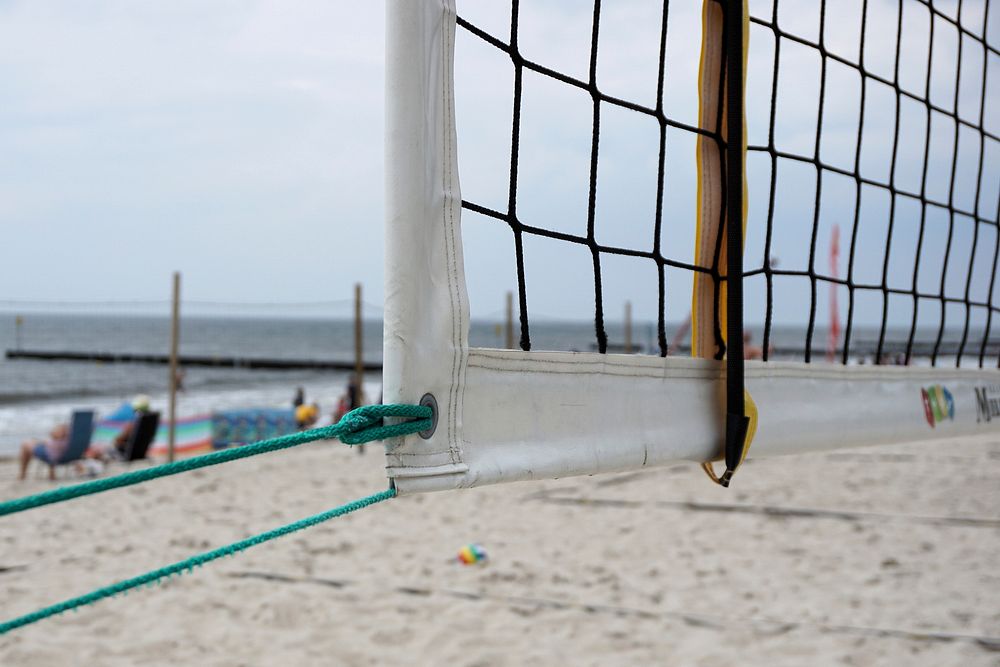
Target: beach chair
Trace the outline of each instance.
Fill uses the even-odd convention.
[[[80,461],[89,447],[94,427],[94,410],[79,410],[72,413],[69,429],[69,442],[62,455],[58,460],[49,465],[56,470],[60,466]]]
[[[160,412],[150,412],[137,417],[124,451],[124,461],[130,462],[146,458],[148,450],[156,435],[159,424]]]

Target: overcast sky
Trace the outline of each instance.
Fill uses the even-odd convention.
[[[306,301],[347,298],[355,280],[365,283],[367,302],[382,302],[384,3],[319,0],[174,2],[0,0],[0,299],[156,299],[168,296],[170,271],[182,270],[187,298],[233,301]],[[518,209],[525,223],[579,233],[586,228],[591,111],[588,95],[534,74],[525,74]],[[506,57],[460,30],[457,61],[460,169],[465,198],[504,210],[509,164],[512,66]],[[655,120],[606,106],[603,112],[597,212],[597,239],[608,244],[651,249],[658,134]],[[598,76],[602,91],[655,105],[658,2],[623,1],[604,4]],[[524,246],[530,311],[537,315],[586,319],[593,315],[593,282],[587,250],[532,238]],[[592,9],[579,1],[523,1],[520,43],[525,56],[586,79]],[[783,41],[776,141],[780,149],[811,156],[814,144],[820,62],[812,51]],[[474,315],[495,316],[515,278],[512,236],[503,224],[466,214],[467,271]],[[807,268],[816,177],[811,165],[780,164],[773,253],[785,268]],[[671,3],[665,106],[668,116],[695,123],[700,0]],[[666,255],[688,261],[693,254],[694,140],[686,132],[668,133],[667,212],[661,237]],[[839,65],[829,71],[821,156],[829,162],[852,169],[860,101],[857,75]],[[625,299],[633,301],[638,319],[657,315],[654,264],[610,258],[603,264],[608,319],[616,319]],[[962,296],[969,265],[973,266],[972,296],[985,299],[996,232],[982,224],[975,258],[972,251],[973,222],[958,220],[946,291]],[[891,89],[869,89],[861,164],[866,177],[888,180],[895,98]],[[983,56],[966,40],[958,112],[977,122],[982,67],[990,73],[984,117],[988,129],[1000,134],[1000,58]],[[768,29],[752,28],[748,108],[750,143],[766,143],[774,45]],[[854,180],[825,178],[816,267],[826,272],[830,229],[839,223],[844,234],[839,272],[844,275],[854,204]],[[856,279],[880,281],[888,197],[873,191],[864,193]],[[906,1],[900,83],[923,94],[929,13],[918,2]],[[922,107],[904,104],[896,179],[901,188],[919,190],[925,128]],[[907,288],[912,282],[920,206],[903,201],[898,205],[889,283]],[[770,168],[767,156],[751,154],[747,267],[761,263]],[[956,84],[957,32],[937,20],[931,100],[951,109]],[[826,38],[830,49],[856,59],[860,0],[829,0]],[[934,212],[927,220],[920,287],[938,290],[948,217]],[[955,205],[975,209],[978,138],[961,131]],[[934,155],[950,156],[953,127],[932,121],[928,196],[947,198],[951,163],[934,164]],[[1000,174],[1000,146],[988,140],[979,203],[981,216],[995,220]],[[812,40],[818,35],[817,2],[785,0],[779,18],[785,28]],[[502,2],[459,2],[460,13],[507,40],[509,24]],[[803,321],[809,282],[780,284],[778,321]],[[865,64],[891,79],[895,35],[869,36]],[[690,276],[678,271],[668,276],[668,320],[683,320],[690,303]],[[895,27],[896,1],[870,0],[870,23]],[[983,31],[982,1],[966,0],[963,24],[976,33]],[[748,320],[760,319],[763,302],[762,283],[749,284]],[[1000,43],[1000,11],[994,9],[987,29],[991,43]],[[882,307],[879,298],[859,307],[861,317],[878,318]],[[909,305],[901,297],[890,316],[909,322]],[[770,15],[766,2],[754,2],[752,14]]]
[[[101,299],[166,297],[172,269],[183,271],[186,297],[241,301],[315,300],[349,296],[354,280],[366,283],[369,301],[381,301],[384,24],[382,2],[104,2],[28,2],[0,2],[0,77],[4,82],[0,112],[0,218],[5,235],[0,251],[0,282],[3,294],[22,298]]]

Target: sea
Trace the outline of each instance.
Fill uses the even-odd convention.
[[[22,440],[44,436],[54,425],[67,419],[72,409],[89,408],[105,415],[140,393],[150,396],[154,409],[167,409],[169,374],[167,366],[144,363],[114,363],[0,358],[0,457],[13,454]],[[180,324],[180,355],[257,359],[334,361],[349,362],[354,359],[354,323],[350,319],[250,316],[204,316],[185,317]],[[170,319],[160,315],[111,315],[95,313],[33,313],[21,316],[0,312],[0,350],[167,355],[170,336]],[[324,370],[256,370],[192,366],[184,369],[183,390],[178,397],[178,416],[184,417],[226,409],[290,406],[296,388],[303,387],[308,402],[317,401],[323,414],[331,414],[348,381],[348,371]],[[534,350],[590,351],[596,348],[593,322],[540,321],[531,323],[531,345]],[[802,358],[806,328],[800,325],[774,326],[771,339],[777,358]],[[470,326],[470,345],[477,347],[504,347],[506,329],[496,322],[478,321]],[[368,362],[382,361],[382,320],[366,319],[363,328],[363,358]],[[658,354],[654,323],[638,322],[632,324],[632,346],[637,353]],[[862,351],[874,349],[878,328],[856,327],[851,342],[860,352],[851,363],[871,362]],[[375,371],[365,375],[365,389],[369,400],[377,401],[381,394],[381,376]],[[623,323],[610,321],[606,326],[611,350],[619,349],[624,340]],[[827,331],[819,326],[814,333],[814,356],[822,360]],[[886,335],[899,348],[909,332],[892,328]],[[961,332],[947,331],[944,342],[953,348]],[[757,345],[763,337],[759,328],[748,329]],[[671,340],[678,324],[667,326],[667,341]],[[932,340],[934,332],[920,332],[919,340]],[[998,342],[991,341],[991,352]]]

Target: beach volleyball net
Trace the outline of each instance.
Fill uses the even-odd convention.
[[[583,14],[545,5],[459,6],[444,0],[387,5],[387,214],[385,370],[386,401],[413,402],[432,395],[439,409],[435,432],[389,444],[388,472],[402,492],[634,468],[681,459],[708,461],[725,455],[730,474],[748,452],[767,455],[910,440],[989,429],[991,397],[997,389],[998,340],[993,334],[1000,192],[1000,143],[996,121],[999,34],[985,2],[942,7],[933,3],[785,2],[591,3]],[[520,350],[498,350],[469,347],[470,305],[499,274],[516,287]],[[532,303],[564,302],[594,322],[594,353],[545,351],[532,343]],[[609,354],[608,302],[625,291],[634,293],[657,330],[650,355]]]

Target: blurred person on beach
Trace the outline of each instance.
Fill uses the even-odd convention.
[[[55,464],[65,451],[69,443],[69,423],[60,423],[50,431],[48,440],[31,440],[23,442],[21,446],[19,480],[25,480],[28,467],[32,458],[36,458],[49,465],[49,480],[55,480]]]
[[[356,373],[352,373],[349,378],[345,393],[341,400],[346,413],[362,406],[366,404],[363,388]],[[362,444],[355,447],[359,455],[364,454],[364,445]]]
[[[744,351],[744,359],[751,360],[759,360],[763,359],[763,348],[752,343],[752,333],[746,330],[743,335]]]
[[[295,412],[295,420],[299,430],[303,430],[311,427],[316,424],[320,413],[320,408],[317,402],[310,404],[302,404],[296,407]]]
[[[669,349],[673,352],[679,351],[684,341],[688,336],[690,332],[692,321],[692,317],[690,313],[679,326],[670,344]],[[744,359],[749,360],[763,360],[763,348],[752,343],[753,336],[751,332],[745,330],[743,334],[743,341],[744,345],[743,354]],[[773,354],[773,343],[769,347],[769,352]]]
[[[294,396],[292,403],[293,409],[297,409],[305,403],[305,396],[303,387],[298,387]]]
[[[333,416],[335,423],[339,421],[349,412],[365,404],[365,399],[364,394],[356,375],[352,373],[349,377],[347,385],[343,394],[339,397],[336,411]]]
[[[117,459],[123,459],[137,419],[150,411],[150,398],[146,395],[137,395],[127,407],[131,407],[132,413],[122,431],[118,433],[108,447],[92,447],[87,450],[84,458],[91,460],[107,461]]]
[[[347,385],[343,394],[339,397],[337,410],[334,415],[335,422],[340,420],[347,413],[365,404],[365,398],[356,374],[352,373],[349,377]]]
[[[690,312],[679,326],[671,341],[669,349],[673,352],[680,350],[682,345],[690,330],[692,317]]]
[[[352,373],[349,379],[346,390],[346,394],[349,411],[361,407],[365,404],[363,389],[356,374]]]
[[[121,457],[124,458],[126,452],[126,448],[131,437],[137,419],[150,411],[150,400],[148,396],[144,395],[138,395],[133,400],[131,406],[134,411],[133,419],[129,421],[120,433],[115,438],[113,442],[114,451]]]
[[[338,423],[349,410],[348,398],[346,394],[341,394],[338,399],[337,406],[332,415],[333,423]]]

